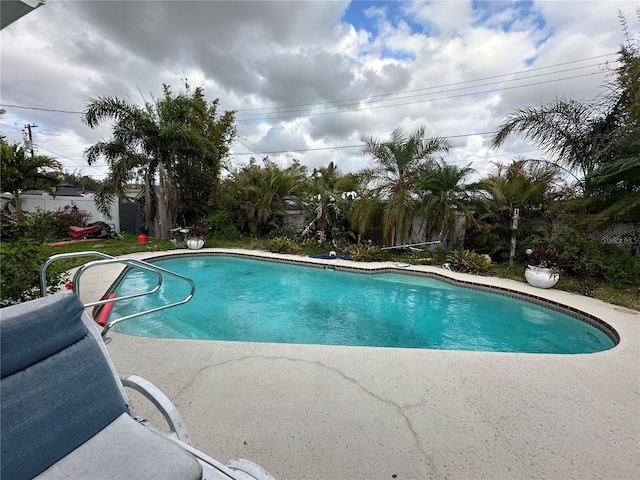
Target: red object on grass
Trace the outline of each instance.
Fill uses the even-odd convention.
[[[79,239],[88,235],[99,233],[102,229],[102,225],[94,225],[89,227],[69,226],[67,234],[75,239]]]
[[[113,306],[113,302],[105,303],[101,310],[97,320],[98,325],[103,326],[105,325]],[[112,293],[107,296],[107,299],[111,299],[116,298],[116,294]]]
[[[138,237],[138,243],[147,243],[148,241],[148,236],[145,234],[140,234]]]

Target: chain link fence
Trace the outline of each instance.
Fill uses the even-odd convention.
[[[640,221],[636,222],[628,222],[616,224],[607,228],[596,230],[588,233],[587,236],[590,240],[608,244],[612,244],[625,249],[640,260]]]

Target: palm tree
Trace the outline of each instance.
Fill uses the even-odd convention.
[[[311,232],[316,232],[321,241],[328,239],[336,242],[340,237],[353,236],[353,232],[348,232],[346,223],[347,211],[353,200],[352,188],[354,184],[354,175],[343,176],[335,163],[331,162],[326,166],[314,170],[307,182],[305,192],[309,199],[308,209],[313,217],[301,235],[304,236]]]
[[[155,178],[159,179],[160,190],[158,202],[159,238],[168,238],[168,231],[176,218],[177,200],[174,177],[174,169],[180,155],[204,159],[215,149],[199,129],[194,127],[194,118],[207,115],[202,103],[183,93],[174,95],[169,87],[165,85],[163,99],[145,103],[143,107],[112,96],[101,96],[91,100],[82,114],[83,121],[93,129],[106,120],[114,120],[111,139],[98,142],[84,153],[90,165],[103,156],[110,166],[110,174],[101,190],[96,193],[96,203],[102,214],[108,214],[108,209],[115,196],[123,196],[126,185],[138,174],[142,174],[145,181],[145,217],[147,224],[152,217],[155,193]]]
[[[278,215],[284,215],[284,197],[298,192],[302,185],[303,174],[298,164],[284,170],[265,158],[265,167],[258,167],[252,159],[249,165],[232,173],[235,190],[236,199],[245,211],[245,221],[252,235],[259,236],[263,228]]]
[[[383,233],[384,241],[389,245],[404,244],[413,221],[416,210],[416,185],[423,167],[433,162],[433,155],[440,152],[448,153],[452,147],[448,139],[441,137],[425,138],[425,127],[420,127],[410,135],[406,134],[402,128],[398,128],[392,132],[391,137],[388,141],[381,141],[371,136],[363,136],[362,140],[364,144],[363,152],[371,155],[375,162],[374,166],[362,172],[375,185],[375,193],[384,202],[383,221]],[[371,202],[372,208],[376,204]]]
[[[604,111],[591,104],[569,99],[560,98],[538,108],[528,107],[515,110],[500,124],[492,139],[492,147],[496,148],[503,144],[510,134],[521,134],[548,154],[557,157],[556,161],[560,165],[579,172],[585,182],[588,175],[611,158],[611,139],[617,127],[617,112],[613,110]],[[586,192],[590,187],[585,183],[582,187]]]
[[[4,192],[9,192],[13,194],[16,206],[18,220],[22,217],[23,213],[22,209],[21,192],[32,189],[39,189],[53,193],[59,184],[62,166],[58,161],[51,157],[39,155],[28,156],[23,148],[17,144],[9,145],[3,140],[0,145],[0,169],[1,173],[0,182],[0,189]]]
[[[625,157],[604,166],[594,172],[591,177],[593,187],[599,194],[588,199],[587,207],[596,206],[598,213],[591,218],[591,227],[598,227],[605,226],[624,221],[633,221],[637,222],[640,217],[640,155]]]
[[[587,199],[587,207],[593,211],[594,205],[598,213],[591,219],[594,227],[600,227],[622,221],[637,221],[640,217],[640,45],[629,40],[619,53],[620,60],[615,79],[610,85],[612,98],[610,102],[618,106],[622,121],[612,144],[613,150],[613,160],[594,171],[590,177],[594,190],[598,195]],[[626,24],[622,18],[626,33]]]
[[[554,185],[558,170],[553,164],[524,160],[516,160],[508,165],[497,165],[496,172],[480,180],[477,186],[478,192],[477,197],[474,201],[477,222],[475,226],[479,245],[494,254],[507,252],[509,248],[510,229],[512,217],[515,209],[519,210],[520,219],[518,230],[527,234],[543,230],[547,233],[551,226],[550,209],[559,191]]]
[[[373,240],[372,235],[374,230],[381,228],[383,221],[383,215],[384,205],[378,194],[372,187],[368,169],[360,172],[346,174],[340,182],[341,186],[345,192],[355,192],[355,197],[346,213],[351,229],[358,235],[357,239],[358,243],[364,238],[368,240]]]
[[[456,223],[460,215],[468,216],[470,212],[469,207],[470,196],[469,192],[472,187],[464,183],[465,178],[474,171],[470,166],[462,167],[447,164],[441,161],[436,163],[430,168],[425,169],[418,182],[418,186],[422,199],[421,211],[424,212],[426,230],[438,238],[443,238],[450,245],[455,242],[454,236]]]

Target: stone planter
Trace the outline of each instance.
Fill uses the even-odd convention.
[[[204,244],[205,244],[205,240],[201,238],[190,238],[186,240],[187,248],[195,250],[203,248]]]
[[[538,267],[529,265],[525,271],[525,279],[532,286],[540,288],[551,288],[559,281],[559,274],[554,272],[552,269],[548,268]]]

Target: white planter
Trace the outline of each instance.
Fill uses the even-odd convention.
[[[532,286],[540,288],[551,288],[559,281],[559,274],[554,272],[548,268],[538,267],[529,265],[525,271],[525,279]]]
[[[201,238],[190,238],[186,240],[186,243],[189,249],[198,250],[196,249],[201,249],[204,245],[205,244],[205,240]]]

